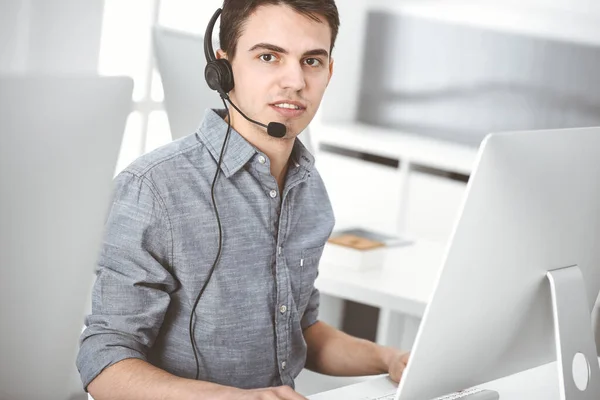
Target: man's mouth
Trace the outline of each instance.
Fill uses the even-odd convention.
[[[290,101],[283,100],[272,103],[271,102],[271,106],[281,109],[292,110],[305,110],[306,106],[300,102],[294,101]]]
[[[280,108],[288,109],[299,110],[301,109],[301,107],[293,104],[287,103],[281,103],[277,104],[273,104],[273,106]]]
[[[306,106],[299,102],[293,101],[281,101],[270,104],[271,108],[284,118],[289,119],[298,118],[306,114]]]

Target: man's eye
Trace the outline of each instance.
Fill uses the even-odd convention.
[[[273,54],[263,54],[258,57],[263,61],[269,63],[275,61],[275,58]]]
[[[308,66],[315,67],[320,66],[321,63],[319,59],[313,58],[309,58],[305,60],[305,62]]]

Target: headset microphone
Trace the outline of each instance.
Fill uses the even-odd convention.
[[[223,99],[228,101],[245,119],[255,124],[267,129],[267,133],[272,137],[281,138],[285,136],[287,130],[285,125],[277,122],[271,122],[267,125],[254,120],[246,116],[229,98],[228,94],[234,87],[234,80],[232,68],[230,62],[225,59],[216,59],[212,44],[212,36],[215,23],[222,11],[219,7],[212,17],[207,27],[204,39],[204,50],[207,63],[205,70],[205,78],[208,85],[211,89],[217,91]]]
[[[267,125],[261,123],[250,118],[243,113],[230,99],[228,95],[223,99],[225,99],[247,120],[262,127],[266,128],[269,135],[273,137],[280,138],[284,137],[286,133],[286,129],[285,125],[277,122],[271,122]]]

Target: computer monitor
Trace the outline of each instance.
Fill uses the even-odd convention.
[[[164,106],[168,117],[172,138],[175,140],[193,133],[201,124],[205,109],[210,108],[216,109],[224,107],[219,95],[209,88],[204,78],[204,71],[206,64],[203,48],[204,42],[202,36],[187,33],[155,25],[153,29],[153,44],[157,66],[160,74],[164,93]],[[310,152],[314,153],[309,130],[305,129],[298,137]],[[214,49],[219,48],[215,44]]]
[[[426,309],[413,349],[412,355],[395,396],[395,400],[419,400],[430,399],[475,386],[557,360],[551,286],[547,277],[548,271],[577,265],[583,276],[578,278],[574,268],[573,281],[559,279],[561,285],[574,285],[558,294],[559,314],[566,310],[559,339],[565,344],[585,353],[592,368],[588,391],[598,390],[600,382],[596,351],[592,339],[590,313],[596,301],[600,287],[600,128],[515,132],[489,135],[482,144],[474,172],[471,177],[461,214],[455,227],[434,292]],[[568,319],[576,315],[580,316],[574,333]],[[565,365],[571,372],[571,354],[563,353]],[[573,382],[571,377],[561,384],[569,390]]]
[[[93,274],[109,200],[116,163],[127,117],[131,109],[133,83],[130,78],[86,76],[0,76],[0,359],[0,400],[50,399],[65,400],[72,393],[75,357],[94,278]]]

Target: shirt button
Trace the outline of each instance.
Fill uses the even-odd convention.
[[[281,305],[279,311],[280,309],[280,313],[282,314],[286,313],[287,309],[287,306],[285,305]]]
[[[284,360],[281,365],[282,370],[284,370],[286,367],[286,363]]]
[[[262,155],[258,157],[258,160],[260,164],[265,164],[266,160],[264,156],[263,157]]]
[[[270,193],[269,192],[271,198],[273,198],[277,197],[277,191],[275,190],[271,190]]]

